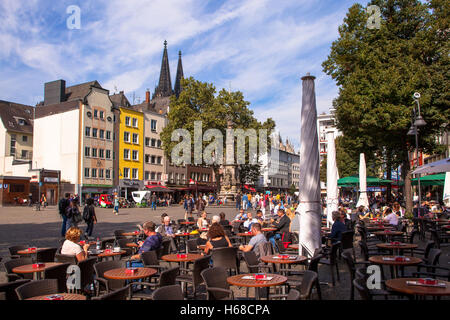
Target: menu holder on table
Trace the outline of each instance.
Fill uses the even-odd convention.
[[[384,261],[388,261],[405,262],[410,261],[410,258],[399,256],[395,257],[383,257],[382,260]]]
[[[33,269],[38,269],[43,267],[46,265],[43,263],[36,263],[32,265]]]
[[[47,296],[43,299],[48,300],[64,300],[64,296],[60,295],[49,295],[51,296]]]
[[[395,242],[390,242],[390,245],[394,245],[398,246],[403,245],[403,244],[397,241],[393,241]]]
[[[421,286],[432,287],[446,288],[446,283],[440,282],[437,281],[439,280],[427,278],[423,279],[422,278],[415,281],[406,281],[406,284],[409,285]]]
[[[245,280],[252,280],[265,281],[269,281],[273,279],[273,277],[269,276],[268,276],[265,274],[254,274],[256,275],[244,276],[240,279]]]
[[[125,274],[127,274],[132,275],[137,273],[138,271],[138,269],[136,268],[128,268],[125,270]]]
[[[35,247],[29,247],[27,250],[27,251],[32,252],[36,251],[38,249]]]
[[[177,258],[183,259],[187,258],[187,254],[177,254]]]

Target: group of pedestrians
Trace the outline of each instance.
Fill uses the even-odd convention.
[[[86,237],[91,237],[93,230],[94,226],[97,222],[97,217],[95,211],[94,201],[92,198],[88,198],[82,214],[80,211],[78,198],[72,196],[68,193],[66,193],[64,198],[60,199],[58,206],[59,213],[62,219],[61,236],[65,237],[67,232],[71,227],[78,228],[78,226],[83,220],[87,226],[84,235]]]

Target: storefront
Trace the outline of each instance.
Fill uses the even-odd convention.
[[[144,190],[144,182],[140,180],[121,179],[120,181],[119,179],[119,197],[122,197],[127,199],[128,200],[133,201],[131,192],[137,191]]]
[[[57,205],[60,195],[59,187],[60,187],[60,170],[54,170],[40,169],[35,171],[35,173],[31,176],[30,183],[29,192],[32,196],[32,202],[35,203],[41,199],[44,194],[48,205]]]
[[[31,178],[27,177],[0,176],[0,206],[11,205],[27,205],[29,200],[28,200],[30,184],[30,179]]]
[[[100,195],[104,194],[108,195],[112,195],[115,190],[115,188],[111,185],[83,185],[82,190],[82,203],[85,203],[85,200],[89,198],[97,199]]]

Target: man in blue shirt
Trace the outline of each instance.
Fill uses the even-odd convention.
[[[150,221],[143,224],[143,233],[147,236],[145,242],[139,241],[140,248],[137,254],[130,257],[130,260],[141,260],[141,254],[148,251],[159,249],[161,246],[163,237],[158,233],[154,231],[156,226],[154,222]],[[142,263],[133,262],[132,265],[135,266],[142,266]]]
[[[332,214],[332,218],[334,222],[332,226],[331,231],[329,238],[331,239],[332,244],[342,240],[342,233],[346,231],[347,231],[347,227],[345,225],[341,220],[341,216],[339,212],[337,211],[333,211]]]

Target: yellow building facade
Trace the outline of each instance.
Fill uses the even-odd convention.
[[[126,108],[120,108],[119,127],[119,152],[117,156],[119,157],[119,180],[120,196],[130,198],[132,191],[143,190],[144,187],[143,182],[144,135],[144,114],[141,112]]]

